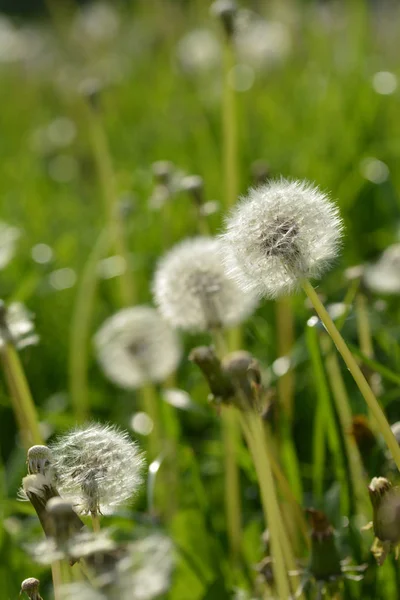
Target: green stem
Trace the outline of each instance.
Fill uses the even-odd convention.
[[[124,258],[125,265],[125,269],[119,278],[121,302],[124,307],[135,304],[135,292],[133,278],[130,269],[129,253],[124,225],[119,209],[117,192],[114,172],[106,135],[100,117],[95,108],[88,103],[87,118],[88,122],[90,139],[93,155],[97,169],[99,180],[104,196],[107,219],[110,226],[110,230],[116,253]]]
[[[99,261],[104,255],[109,245],[109,235],[105,229],[99,236],[89,255],[83,269],[81,281],[77,293],[72,319],[70,339],[69,365],[71,398],[75,419],[79,422],[83,422],[89,417],[90,411],[88,392],[88,358],[91,318],[93,311],[98,279],[97,269]]]
[[[302,285],[304,290],[312,303],[316,311],[346,364],[353,377],[371,412],[394,460],[398,469],[400,470],[400,448],[387,420],[384,413],[363,374],[357,363],[342,337],[309,281],[305,280]]]
[[[237,449],[240,442],[240,430],[236,414],[233,408],[222,408],[221,414],[222,432],[222,437],[224,449],[225,491],[225,502],[227,514],[227,523],[230,546],[232,556],[235,560],[239,558],[241,551],[242,525],[241,520],[241,505],[240,482],[239,471],[237,463]]]
[[[355,440],[351,433],[352,425],[352,414],[348,397],[336,354],[328,349],[325,360],[326,368],[336,406],[337,411],[343,433],[351,480],[354,494],[356,511],[358,515],[368,514],[369,504],[367,493],[367,481],[365,481],[365,476],[360,453]],[[331,347],[331,340],[327,335],[325,340]]]
[[[349,500],[347,492],[347,482],[345,468],[341,450],[341,446],[325,373],[318,338],[318,333],[315,327],[308,327],[307,332],[307,344],[311,360],[313,372],[313,379],[316,389],[318,401],[318,405],[315,420],[314,429],[318,427],[323,431],[315,431],[314,450],[314,465],[313,474],[314,492],[317,497],[322,497],[325,466],[321,456],[321,448],[320,443],[324,444],[325,433],[329,446],[335,469],[336,479],[341,485],[341,512],[347,515],[349,506]]]
[[[101,527],[100,524],[100,519],[98,513],[91,513],[91,518],[93,530],[96,533],[100,532]]]
[[[22,439],[27,450],[33,445],[37,444],[39,445],[43,444],[37,413],[19,356],[12,344],[7,342],[1,351],[4,368],[16,418],[21,432]]]
[[[162,450],[162,434],[160,414],[159,400],[155,386],[149,382],[149,383],[143,385],[141,389],[142,408],[151,419],[153,423],[153,428],[149,436],[149,454],[150,460],[156,459],[160,454]]]
[[[223,96],[222,113],[223,135],[223,160],[225,199],[225,204],[226,208],[232,207],[236,201],[238,192],[238,152],[237,129],[236,98],[236,94],[234,89],[231,84],[231,71],[235,64],[235,55],[232,37],[226,40],[224,51],[224,79]]]
[[[294,324],[293,313],[290,300],[289,298],[281,298],[276,303],[276,315],[277,337],[278,357],[289,357],[293,349],[294,341]],[[280,403],[286,414],[289,424],[293,419],[294,393],[295,385],[293,369],[290,369],[278,379],[278,391]]]

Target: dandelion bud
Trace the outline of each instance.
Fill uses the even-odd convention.
[[[176,332],[163,320],[154,308],[143,306],[137,306],[121,310],[106,320],[95,335],[94,342],[98,360],[108,378],[116,384],[124,388],[131,389],[137,388],[149,381],[156,382],[162,381],[175,370],[178,365],[181,354],[181,349]]]
[[[39,592],[40,581],[38,579],[31,577],[33,578],[28,578],[24,580],[21,584],[21,588],[20,595],[24,593],[28,596],[29,600],[43,600]]]
[[[393,487],[390,481],[382,477],[374,477],[371,481],[368,489],[373,509],[373,528],[376,539],[371,549],[379,565],[382,565],[388,553],[400,543],[400,487]]]
[[[228,38],[231,38],[234,33],[235,29],[235,19],[237,12],[237,6],[235,1],[231,0],[216,0],[211,7],[211,11],[214,15],[220,19],[223,26],[226,34]]]
[[[325,514],[321,511],[313,509],[307,509],[311,522],[311,552],[309,569],[314,578],[318,581],[322,580],[327,581],[342,574],[342,570],[339,554],[334,535],[334,531]]]
[[[144,463],[144,459],[135,442],[130,439],[128,433],[121,431],[114,427],[94,423],[88,426],[77,428],[62,436],[52,446],[58,486],[61,494],[72,502],[74,506],[81,512],[95,515],[125,503],[138,491],[142,480],[141,473]]]
[[[204,200],[204,186],[203,177],[196,175],[191,175],[183,178],[181,182],[181,189],[191,194],[195,202],[199,206],[203,205]]]
[[[212,399],[218,402],[229,401],[234,395],[234,389],[231,381],[228,375],[224,373],[221,367],[221,363],[212,347],[203,346],[192,349],[188,359],[198,365],[208,383],[212,395]]]
[[[77,516],[71,503],[66,499],[59,497],[55,497],[48,500],[46,507],[47,515],[51,536],[56,542],[58,546],[64,546],[76,531],[75,526]]]
[[[245,410],[257,408],[258,393],[257,392],[261,377],[258,364],[250,353],[241,350],[232,353],[225,357],[222,362],[222,370],[230,380],[235,390],[235,401],[240,409]]]
[[[175,327],[190,331],[201,331],[232,326],[241,322],[254,310],[256,302],[255,295],[251,293],[244,293],[233,280],[228,277],[219,256],[220,248],[219,240],[206,237],[197,237],[183,241],[177,245],[160,261],[154,277],[153,290],[155,300],[163,317]]]
[[[23,478],[22,483],[22,488],[19,495],[24,500],[28,499],[34,508],[44,531],[47,537],[51,535],[51,529],[49,526],[46,510],[47,503],[53,498],[60,497],[54,483],[52,475],[48,470],[45,474],[39,473],[29,475]],[[80,522],[80,527],[82,527],[84,523]]]
[[[154,177],[159,184],[168,185],[170,179],[173,172],[174,167],[172,162],[168,161],[157,161],[152,164],[152,169]]]
[[[36,445],[31,447],[28,451],[27,456],[27,465],[29,474],[33,474],[40,473],[44,475],[50,470],[51,466],[51,454],[50,449],[46,446],[40,445]]]
[[[220,237],[223,255],[228,274],[236,280],[241,289],[255,292],[259,295],[274,298],[287,294],[297,288],[303,279],[321,276],[338,253],[342,234],[342,222],[336,205],[329,200],[328,196],[312,185],[301,181],[287,181],[283,179],[269,182],[257,188],[251,189],[249,193],[232,212],[226,223],[226,233]]]

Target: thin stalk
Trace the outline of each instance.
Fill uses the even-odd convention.
[[[341,485],[341,510],[343,514],[348,514],[349,498],[346,492],[347,488],[347,482],[345,468],[341,450],[341,445],[334,414],[323,364],[320,347],[318,340],[318,333],[315,327],[308,327],[306,336],[308,349],[310,355],[318,401],[318,406],[316,414],[314,428],[318,427],[322,429],[322,433],[325,433],[334,463],[336,479]],[[321,463],[320,446],[320,442],[325,442],[321,437],[321,431],[315,433],[314,454],[314,467],[313,474],[314,492],[317,497],[322,497],[323,487],[323,478],[325,465]]]
[[[26,451],[31,446],[37,444],[43,444],[37,413],[19,356],[13,345],[6,341],[1,353],[7,381],[9,388],[15,414],[19,427],[22,427],[21,434]]]
[[[258,417],[249,413],[241,413],[241,419],[242,427],[254,462],[258,478],[260,488],[262,505],[265,518],[267,524],[270,532],[271,544],[271,554],[273,558],[272,567],[278,595],[282,599],[287,599],[291,597],[291,588],[288,573],[288,566],[285,561],[282,537],[282,518],[280,514],[271,467],[268,455],[261,441],[260,431],[263,433],[255,422]]]
[[[227,520],[227,528],[231,555],[235,560],[239,558],[241,546],[242,530],[242,512],[240,488],[240,475],[237,460],[237,449],[240,442],[240,428],[235,411],[230,408],[224,408],[221,412],[221,420],[222,438],[224,451],[225,493],[225,501]],[[225,339],[220,329],[215,329],[211,332],[213,339],[217,354],[219,358],[223,358],[227,351]]]
[[[242,530],[241,514],[242,510],[241,504],[240,483],[240,478],[239,469],[237,463],[237,449],[240,442],[240,429],[236,413],[233,409],[228,407],[221,410],[222,437],[224,452],[225,486],[225,503],[227,515],[227,524],[230,547],[232,556],[235,560],[239,557],[241,552]]]
[[[55,561],[51,563],[52,578],[53,584],[54,600],[61,600],[61,591],[62,583],[61,565],[61,561]]]
[[[119,278],[121,302],[124,307],[135,304],[135,291],[133,278],[129,265],[130,261],[125,229],[118,205],[118,198],[115,179],[115,175],[108,145],[108,141],[99,115],[95,108],[88,102],[87,118],[89,130],[89,134],[93,156],[97,169],[100,184],[103,192],[107,219],[110,227],[110,231],[114,247],[117,254],[123,257],[125,264],[125,269]]]
[[[276,303],[276,315],[277,337],[278,357],[289,357],[294,345],[294,324],[293,313],[290,298],[281,298]],[[290,369],[278,379],[278,392],[281,405],[287,417],[288,422],[291,423],[293,419],[294,393],[295,385],[294,371]]]
[[[72,318],[70,337],[69,365],[71,398],[75,418],[77,422],[83,422],[89,417],[90,411],[88,392],[88,355],[91,319],[93,311],[98,279],[97,267],[99,260],[104,256],[109,244],[108,230],[104,230],[99,236],[94,245],[83,268],[81,281],[77,293]]]
[[[367,481],[365,481],[365,476],[360,453],[354,438],[351,433],[352,425],[352,415],[349,400],[336,354],[330,350],[331,344],[330,338],[326,335],[325,344],[328,348],[325,361],[327,374],[331,385],[332,392],[343,433],[344,440],[355,501],[355,506],[357,514],[366,514],[369,508],[369,502],[367,494]]]
[[[149,452],[150,460],[153,460],[159,456],[162,450],[162,434],[160,413],[159,400],[155,386],[149,382],[149,383],[142,385],[141,392],[142,408],[151,419],[153,423],[153,427],[149,437]]]
[[[168,469],[166,476],[167,489],[174,490],[174,494],[169,494],[167,500],[167,517],[170,518],[177,512],[180,496],[179,458],[180,425],[175,408],[164,400],[161,404],[162,419],[166,436],[165,442],[166,454],[166,461]]]
[[[227,37],[224,50],[224,71],[223,94],[222,115],[223,137],[223,163],[225,198],[225,207],[228,209],[233,206],[236,201],[238,192],[238,151],[237,128],[236,94],[231,82],[231,71],[235,64],[235,55],[232,37]]]
[[[97,512],[95,513],[92,512],[91,515],[91,519],[93,530],[96,533],[100,532],[101,527],[100,524],[100,520],[99,516]]]
[[[367,307],[367,300],[364,294],[360,293],[355,297],[356,317],[357,329],[360,349],[362,353],[370,359],[374,359],[374,351]]]
[[[303,288],[313,305],[316,311],[346,364],[367,404],[390,451],[398,469],[400,470],[400,448],[387,420],[384,413],[356,361],[336,327],[333,321],[323,305],[314,289],[308,280],[302,282]]]

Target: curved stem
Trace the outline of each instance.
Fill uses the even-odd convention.
[[[398,469],[400,470],[400,448],[383,411],[364,376],[355,359],[335,325],[333,321],[320,300],[316,292],[309,281],[305,280],[302,284],[303,288],[313,305],[316,311],[346,364],[367,404],[390,451]]]

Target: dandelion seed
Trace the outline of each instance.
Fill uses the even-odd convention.
[[[389,294],[400,294],[400,244],[393,244],[385,250],[377,262],[366,266],[364,272],[363,281],[367,288],[376,293]]]
[[[174,326],[185,330],[194,331],[210,330],[222,326],[226,327],[238,324],[251,314],[257,302],[253,293],[244,293],[233,280],[227,277],[226,271],[220,259],[220,243],[218,239],[199,237],[186,240],[174,247],[160,262],[154,277],[153,290],[155,300],[163,317]]]
[[[114,427],[94,423],[85,427],[76,428],[60,438],[52,445],[51,449],[54,459],[54,467],[57,473],[57,485],[62,496],[71,501],[76,509],[80,512],[96,515],[100,512],[104,512],[127,502],[138,492],[142,479],[141,473],[144,463],[144,459],[135,442],[130,439],[128,433],[121,431]]]
[[[137,388],[150,381],[157,382],[162,381],[175,370],[179,363],[181,355],[181,349],[177,335],[153,307],[138,306],[121,310],[106,320],[95,335],[94,342],[97,358],[107,377],[116,384],[124,388],[131,389]]]
[[[290,293],[300,285],[302,280],[312,277],[320,277],[338,253],[342,232],[342,223],[337,206],[319,189],[305,182],[281,180],[269,182],[257,188],[251,189],[248,196],[243,199],[227,220],[227,232],[220,237],[225,264],[229,275],[235,279],[241,289],[253,291],[259,295],[274,298]]]

